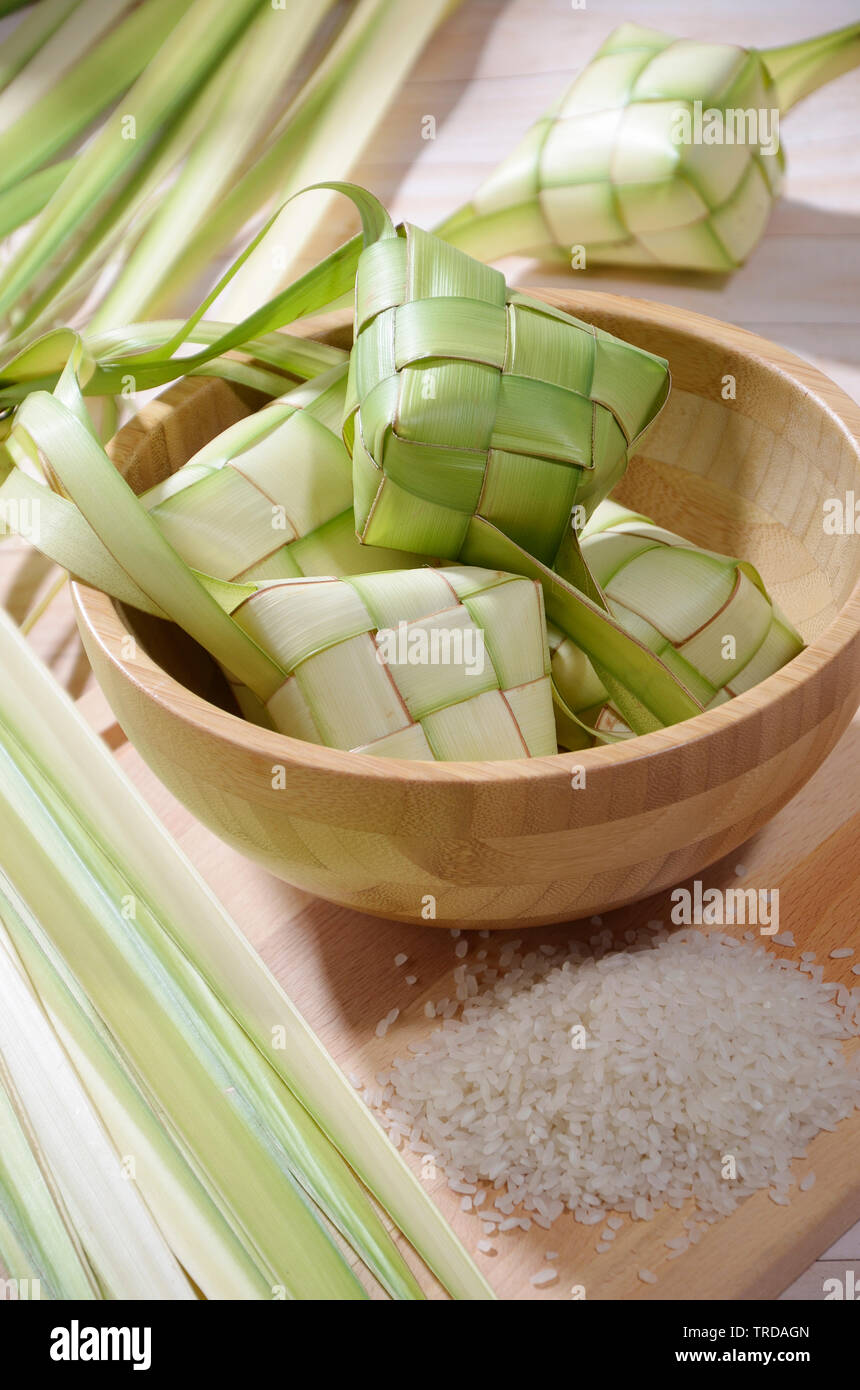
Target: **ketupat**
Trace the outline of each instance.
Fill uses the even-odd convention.
[[[557,752],[541,587],[533,580],[473,567],[421,568],[350,577],[285,580],[264,584],[234,612],[237,621],[280,665],[287,676],[265,705],[276,729],[307,741],[382,756],[446,760],[488,760],[549,755]]]
[[[580,550],[577,527],[617,478],[665,398],[669,380],[665,362],[545,305],[508,291],[501,276],[416,228],[395,227],[377,199],[352,185],[332,185],[357,203],[365,231],[238,326],[201,335],[200,319],[211,299],[169,337],[138,327],[103,364],[79,341],[52,394],[33,390],[16,415],[7,446],[18,459],[39,449],[63,495],[47,491],[7,458],[0,480],[2,497],[43,495],[44,551],[115,596],[183,626],[228,671],[244,711],[302,737],[316,735],[333,746],[394,752],[407,746],[435,756],[487,758],[517,755],[518,729],[470,718],[475,688],[462,668],[460,687],[423,675],[433,699],[400,702],[409,717],[399,725],[383,700],[365,729],[352,725],[334,695],[320,724],[313,705],[276,696],[302,690],[296,667],[314,654],[296,656],[289,609],[301,592],[310,625],[329,622],[325,643],[345,659],[350,639],[379,631],[374,606],[356,605],[356,574],[387,567],[366,560],[360,541],[411,546],[377,582],[393,627],[398,593],[417,622],[440,612],[449,650],[462,604],[411,608],[411,568],[422,555],[491,571],[492,608],[500,601],[499,579],[517,576],[540,583],[547,617],[588,659],[619,716],[638,734],[668,726],[704,708],[685,667],[614,617]],[[159,379],[229,364],[226,351],[253,343],[271,355],[272,330],[318,308],[355,279],[358,326],[343,403],[343,360],[333,348],[307,366],[318,378],[229,430],[138,503],[87,426],[78,372],[114,377],[130,367]],[[515,632],[493,620],[494,693],[531,690],[524,753],[549,752],[542,614],[532,586],[507,584],[507,593],[532,594],[528,631],[543,655],[513,682]],[[415,723],[462,703],[469,736],[437,742]],[[76,342],[67,330],[28,355],[27,370],[38,373]],[[352,485],[359,539],[348,532],[348,456],[334,430],[342,411],[344,439],[352,451]],[[185,340],[206,344],[191,357],[174,356]],[[310,584],[308,576],[348,574],[336,584]],[[157,345],[136,357],[133,348],[150,340]],[[322,618],[333,598],[340,616]]]
[[[665,403],[670,377],[665,361],[542,302],[508,289],[502,275],[418,228],[407,224],[389,228],[361,254],[356,273],[355,341],[351,357],[343,433],[352,454],[357,534],[368,544],[389,545],[457,559],[484,522],[499,529],[541,561],[552,566],[565,538],[574,506],[588,515],[624,473],[631,452]]]
[[[784,161],[778,138],[778,116],[821,85],[860,63],[860,23],[802,43],[765,51],[677,38],[632,23],[615,30],[560,100],[530,129],[521,142],[484,182],[471,201],[436,229],[438,235],[485,261],[516,252],[570,259],[582,246],[585,265],[613,264],[717,272],[732,271],[744,262],[762,236],[781,183]]]
[[[77,539],[75,572],[127,597],[146,611],[173,619],[210,651],[232,678],[251,691],[280,731],[347,749],[369,746],[381,755],[488,759],[549,754],[556,750],[541,588],[526,578],[477,570],[398,570],[346,580],[308,578],[230,583],[191,570],[109,462],[101,446],[73,410],[82,405],[71,367],[53,396],[35,391],[21,407],[18,428],[40,445],[69,500],[44,494],[46,531],[54,535],[53,502],[61,527],[70,519]],[[378,638],[401,623],[408,623],[407,642],[420,630],[449,656],[443,662],[390,660]],[[306,480],[313,480],[313,458],[304,460]],[[229,533],[229,512],[219,518],[224,538]],[[506,622],[507,612],[517,613],[519,627]],[[81,521],[92,526],[88,537],[78,529]],[[473,657],[480,646],[481,671]],[[271,525],[271,502],[263,503]]]
[[[355,269],[355,324],[343,434],[352,455],[357,535],[364,543],[404,546],[417,552],[525,575],[542,583],[547,616],[586,651],[625,717],[641,733],[698,713],[699,703],[652,653],[615,623],[581,559],[571,517],[575,507],[587,515],[624,473],[630,454],[664,404],[670,386],[667,362],[542,303],[506,288],[504,277],[417,227],[394,224],[378,201],[361,189],[339,185],[363,212],[364,244]]]
[[[533,582],[478,569],[425,569],[427,557],[361,544],[354,533],[350,456],[332,427],[342,419],[346,374],[333,370],[331,386],[321,380],[228,429],[176,473],[141,498],[178,553],[195,568],[224,579],[274,581],[236,610],[237,621],[282,664],[289,676],[256,718],[298,738],[382,756],[429,758],[494,758],[550,754],[556,750],[541,591]],[[252,708],[245,692],[233,687],[246,715]],[[291,582],[316,576],[315,584]]]
[[[351,460],[340,435],[346,388],[346,366],[334,368],[222,432],[175,473],[140,498],[170,542],[188,564],[209,575],[235,581],[347,575],[408,567],[425,561],[408,552],[361,544],[355,535]]]
[[[803,640],[771,600],[756,570],[749,564],[702,549],[609,500],[602,503],[582,532],[582,553],[617,619],[666,662],[707,709],[713,708],[774,673],[802,650]],[[587,658],[558,629],[549,629],[554,684],[566,708],[556,711],[560,746],[578,748],[590,742],[590,729],[612,738],[631,736],[631,731],[612,704]]]
[[[180,623],[265,706],[288,673],[228,616],[256,587],[233,588],[193,575],[115,473],[88,427],[78,377],[112,379],[132,369],[139,386],[169,379],[190,370],[213,370],[213,361],[235,367],[223,356],[229,348],[268,342],[265,335],[324,304],[347,287],[382,251],[391,268],[391,246],[405,244],[406,228],[396,229],[378,200],[358,187],[334,184],[357,204],[362,216],[364,245],[349,243],[236,327],[211,339],[191,357],[173,356],[184,342],[199,337],[199,320],[220,287],[216,288],[188,323],[150,352],[134,354],[141,330],[132,329],[128,343],[102,366],[70,333],[57,332],[15,365],[37,377],[63,353],[73,352],[51,396],[31,390],[15,419],[9,442],[40,449],[68,498],[48,494],[47,554],[64,555],[68,567],[125,600]],[[592,394],[583,397],[565,436],[560,417],[577,393],[546,380],[546,399],[554,398],[565,484],[594,502],[624,468],[630,441],[661,405],[669,385],[663,361],[594,331],[563,313],[516,300],[540,325],[536,338],[523,331],[526,374],[545,360],[547,376],[562,372],[557,359],[571,336],[580,346],[580,373]],[[489,520],[476,514],[463,541],[463,553],[440,556],[540,581],[556,621],[586,649],[632,726],[643,732],[697,713],[699,704],[646,648],[632,640],[604,609],[602,598],[583,572],[580,589],[570,565],[563,580]],[[508,454],[531,433],[536,379],[509,371],[510,397],[500,389],[499,428],[510,433]],[[504,280],[424,234],[424,268],[430,278],[417,307],[424,312],[436,262],[443,283],[445,262],[455,261],[461,274],[491,278],[497,292]],[[548,523],[562,551],[576,550],[575,537],[565,528],[570,509],[560,495]],[[39,486],[6,464],[2,486],[4,494]],[[464,382],[459,406],[469,414],[468,382]],[[347,431],[353,440],[355,421],[348,405]],[[538,457],[534,462],[555,470],[556,460]],[[455,314],[457,295],[442,301]],[[503,327],[507,332],[507,310],[499,304]],[[228,282],[243,256],[221,281]]]

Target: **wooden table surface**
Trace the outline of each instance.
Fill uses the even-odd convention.
[[[353,177],[385,198],[394,214],[428,226],[468,199],[474,187],[576,73],[616,24],[631,20],[692,38],[768,47],[844,25],[857,18],[856,6],[846,0],[822,0],[814,7],[783,0],[722,0],[694,8],[679,0],[654,0],[633,6],[620,0],[587,0],[584,9],[567,0],[465,0],[423,54]],[[763,241],[745,267],[730,278],[589,269],[587,287],[673,302],[750,328],[804,355],[860,400],[860,78],[851,73],[808,99],[787,118],[780,131],[788,158],[786,186]],[[856,720],[828,767],[742,854],[750,883],[775,887],[791,881],[793,912],[838,920],[843,940],[858,939],[860,726]],[[68,594],[61,593],[32,631],[32,643],[75,697],[87,692],[92,680],[77,637]],[[13,539],[0,543],[0,599],[19,621],[56,580],[49,566]],[[810,1256],[825,1253],[783,1296],[820,1299],[822,1280],[860,1260],[860,1227],[826,1247],[837,1231],[830,1215]],[[338,910],[279,887],[276,896],[283,925],[306,932],[311,951],[317,927]],[[568,285],[571,277],[518,258],[499,263],[511,282],[523,285]],[[338,930],[363,934],[378,930],[399,941],[398,928],[342,912]],[[346,212],[314,247],[314,259],[341,240],[353,227]],[[422,140],[422,117],[435,116],[436,139]],[[325,1019],[309,1017],[325,1034]]]
[[[796,1181],[812,1171],[816,1180],[808,1192],[792,1188],[790,1206],[775,1205],[762,1190],[705,1232],[701,1242],[674,1259],[666,1242],[684,1235],[692,1203],[679,1212],[666,1207],[649,1222],[624,1220],[609,1252],[596,1253],[600,1227],[579,1225],[566,1213],[551,1226],[493,1235],[494,1255],[477,1251],[482,1232],[476,1213],[464,1212],[442,1175],[404,1147],[403,1153],[503,1300],[570,1300],[573,1286],[584,1287],[587,1299],[770,1299],[799,1286],[799,1298],[823,1297],[823,1282],[856,1265],[858,1225],[850,1235],[845,1231],[860,1215],[860,1113],[859,1109],[832,1133],[821,1132],[794,1166]],[[490,962],[515,932],[481,940],[477,932],[463,932],[455,943],[448,931],[393,923],[326,903],[280,881],[215,838],[162,785],[119,731],[99,690],[85,695],[79,707],[114,749],[123,768],[230,911],[346,1074],[373,1091],[377,1076],[438,1025],[424,1017],[425,1002],[455,997],[454,970],[486,949]],[[840,744],[800,793],[758,835],[702,875],[706,886],[779,889],[779,935],[792,934],[794,947],[767,943],[775,956],[795,959],[811,948],[825,967],[826,977],[852,989],[858,981],[851,968],[860,955],[831,961],[828,953],[857,940],[856,849],[860,836],[856,789],[860,782],[860,712]],[[604,917],[621,949],[625,932],[656,920],[669,924],[669,890]],[[528,948],[563,947],[571,927],[532,928]],[[547,1266],[546,1251],[556,1251],[556,1281],[538,1289],[529,1280]],[[401,1012],[381,1039],[375,1026],[394,1006]],[[637,1275],[642,1267],[656,1274],[657,1284],[644,1284]],[[435,1284],[424,1283],[431,1298],[443,1296]],[[723,929],[740,937],[744,926]],[[594,932],[586,921],[573,930]],[[466,958],[454,955],[466,942]]]

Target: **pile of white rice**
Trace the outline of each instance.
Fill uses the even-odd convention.
[[[717,1219],[754,1191],[767,1188],[776,1202],[787,1202],[793,1164],[820,1130],[832,1129],[860,1103],[859,1067],[846,1061],[841,1041],[860,1031],[860,991],[823,982],[823,967],[782,958],[763,945],[694,930],[672,933],[644,930],[627,934],[627,949],[617,951],[607,930],[557,953],[547,946],[520,955],[519,944],[503,946],[495,964],[482,951],[456,968],[459,1018],[447,999],[435,1007],[446,1019],[428,1040],[411,1046],[367,1097],[379,1109],[393,1139],[422,1155],[424,1165],[439,1165],[466,1208],[479,1207],[485,1233],[535,1222],[546,1228],[567,1207],[581,1222],[597,1223],[611,1210],[647,1220],[663,1205],[680,1208],[693,1196],[704,1221]],[[482,1181],[497,1188],[492,1204],[477,1189]]]

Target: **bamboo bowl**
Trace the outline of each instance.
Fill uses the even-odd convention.
[[[860,489],[860,408],[818,371],[772,343],[717,321],[659,304],[592,293],[545,292],[542,297],[670,360],[674,384],[670,399],[616,496],[707,548],[751,559],[809,646],[775,676],[717,709],[624,745],[513,762],[441,763],[380,759],[320,747],[257,728],[233,713],[229,693],[211,659],[174,627],[126,610],[92,588],[75,585],[80,630],[91,664],[125,733],[173,794],[216,834],[284,879],[314,894],[380,916],[440,927],[522,927],[576,918],[618,907],[696,875],[753,834],[795,794],[835,745],[860,701],[860,549],[853,534],[825,534],[823,502]],[[139,492],[180,467],[195,451],[260,401],[220,381],[197,379],[178,383],[117,435],[112,457]],[[576,767],[585,768],[585,788],[571,787]]]

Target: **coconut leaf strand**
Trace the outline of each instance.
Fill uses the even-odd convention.
[[[149,311],[154,300],[172,313],[232,239],[218,215],[228,200],[241,227],[267,204],[306,182],[302,169],[348,172],[427,38],[458,0],[411,1],[411,21],[401,0],[361,0],[347,11],[328,0],[310,6],[299,0],[243,0],[227,5],[208,0],[42,0],[4,42],[0,63],[0,149],[0,232],[7,233],[28,222],[0,276],[0,305],[11,355],[58,321],[78,319],[84,305],[97,328]],[[266,253],[269,293],[277,265],[285,282],[298,245],[292,235],[312,227],[303,214],[301,222],[282,227],[285,243],[274,260]],[[216,365],[214,373],[268,389],[270,378],[260,371]],[[205,226],[207,247],[192,265],[182,255]],[[296,89],[295,75],[309,51],[315,64]],[[236,314],[237,295],[233,292],[228,315]],[[94,117],[101,125],[83,140]]]
[[[312,7],[295,0],[287,10],[265,7],[256,12],[231,53],[204,89],[198,104],[206,102],[206,118],[176,180],[153,213],[109,289],[87,324],[87,334],[97,333],[106,326],[127,323],[148,312],[181,249],[197,228],[209,219],[273,124],[284,85],[298,66],[317,29],[333,6],[334,0],[318,0]],[[192,111],[186,119],[196,123],[198,115]]]
[[[43,47],[35,72],[28,69],[17,79],[27,103],[16,119],[10,120],[5,108],[14,91],[10,86],[0,97],[0,188],[5,189],[36,170],[60,150],[130,86],[158,52],[166,36],[189,9],[193,0],[145,0],[139,7],[113,0],[89,0],[76,8],[51,40],[60,70],[53,70],[48,52]],[[34,101],[34,81],[44,85],[44,93]]]
[[[180,17],[169,42],[159,49],[159,61],[148,66],[126,95],[125,104],[136,123],[137,139],[123,138],[123,112],[116,109],[75,163],[74,176],[67,179],[37,220],[24,244],[17,250],[0,275],[0,313],[6,313],[37,276],[47,258],[55,255],[90,213],[95,199],[100,198],[134,161],[138,139],[148,143],[164,120],[179,108],[183,100],[210,71],[240,27],[258,6],[259,0],[236,0],[228,7],[215,0],[198,0]]]
[[[258,159],[241,176],[190,240],[183,239],[183,250],[150,307],[158,311],[201,274],[221,250],[230,246],[248,222],[248,208],[283,205],[310,180],[346,178],[429,36],[461,0],[360,0],[312,77],[298,95]],[[295,273],[297,256],[329,213],[328,200],[318,199],[313,210],[285,208],[279,216],[275,241],[262,248],[217,306],[220,315],[240,318],[271,292],[272,284],[286,285]]]
[[[371,1115],[237,928],[11,623],[0,615],[4,679],[0,687],[0,790],[4,828],[0,870],[13,880],[11,892],[0,896],[0,915],[37,998],[110,1138],[92,1131],[90,1145],[115,1189],[104,1203],[89,1206],[91,1229],[119,1281],[172,1277],[164,1256],[145,1267],[127,1257],[136,1240],[107,1228],[124,1195],[133,1203],[139,1190],[172,1250],[208,1297],[286,1297],[362,1297],[361,1287],[312,1207],[317,1199],[390,1293],[414,1298],[418,1287],[369,1204],[358,1198],[350,1171],[332,1152],[336,1147],[455,1298],[489,1298],[490,1289]],[[8,1011],[5,984],[0,986],[0,1055],[13,1056],[17,1085],[45,1118],[39,1136],[79,1190],[74,1170],[84,1140],[71,1115],[60,1126],[35,1068],[57,1043],[49,1038],[35,1054]],[[137,1158],[137,1183],[127,1181],[105,1143]],[[0,1193],[0,1242],[12,1228]],[[20,1173],[33,1182],[33,1168],[22,1153]],[[90,1191],[83,1163],[81,1198]]]

